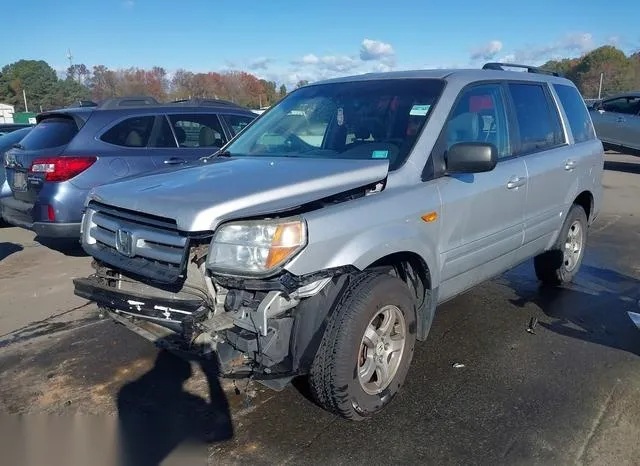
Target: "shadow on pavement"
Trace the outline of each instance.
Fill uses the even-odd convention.
[[[183,385],[192,375],[192,368],[189,362],[162,349],[158,355],[153,368],[138,379],[122,387],[117,396],[117,405],[119,416],[119,431],[121,464],[142,465],[154,465],[159,464],[178,447],[195,446],[227,440],[233,438],[233,429],[228,402],[218,380],[218,368],[214,361],[199,361],[200,366],[204,373],[208,384],[210,401],[185,391]]]
[[[13,254],[24,249],[21,245],[14,243],[6,242],[2,242],[4,243],[0,243],[0,261]]]
[[[528,302],[534,303],[548,316],[554,320],[550,323],[540,322],[539,326],[558,334],[640,355],[640,329],[635,325],[628,312],[640,312],[638,305],[640,297],[640,281],[632,277],[611,270],[599,268],[582,264],[577,283],[558,288],[541,286],[531,294],[531,290],[519,291],[519,284],[514,281],[509,284],[520,297],[511,301],[514,305],[522,307]]]
[[[640,174],[640,163],[634,163],[618,161],[604,161],[604,170],[616,171],[635,174]]]
[[[87,255],[82,248],[78,239],[54,238],[45,238],[36,236],[35,240],[41,245],[71,257],[85,257]]]

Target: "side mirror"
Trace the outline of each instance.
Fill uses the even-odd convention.
[[[493,144],[487,143],[470,142],[454,144],[447,152],[446,157],[447,173],[478,173],[491,171],[496,166],[498,158],[497,149]]]

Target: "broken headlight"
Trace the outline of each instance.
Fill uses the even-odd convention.
[[[212,241],[207,260],[207,268],[222,273],[260,275],[266,274],[278,268],[300,251],[307,244],[307,232],[306,223],[301,219],[277,219],[269,220],[234,222],[221,226],[216,232]]]

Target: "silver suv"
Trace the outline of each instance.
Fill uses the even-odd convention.
[[[619,95],[599,102],[595,102],[591,111],[591,115],[597,136],[603,143],[606,148],[618,149],[636,151],[640,151],[640,92],[632,92],[623,95]]]
[[[583,260],[588,228],[596,217],[602,200],[603,146],[596,137],[584,102],[571,81],[527,66],[525,72],[505,71],[500,64],[489,64],[480,70],[441,70],[371,74],[326,81],[298,89],[253,122],[219,152],[193,164],[96,188],[87,199],[82,230],[82,246],[94,259],[95,275],[75,281],[75,294],[94,301],[120,323],[162,346],[190,357],[214,357],[224,377],[251,377],[277,390],[286,386],[293,377],[305,375],[318,404],[348,419],[362,419],[384,408],[399,390],[406,378],[417,340],[426,340],[437,305],[533,257],[538,279],[553,286],[571,281]]]

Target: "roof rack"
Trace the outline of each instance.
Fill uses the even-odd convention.
[[[95,102],[90,100],[82,100],[82,99],[76,101],[65,108],[75,108],[92,107],[96,107],[99,105]]]
[[[563,75],[561,73],[537,67],[525,65],[508,63],[491,62],[485,64],[481,69],[488,70],[498,70],[505,71],[504,68],[505,67],[526,69],[528,73],[533,73],[550,75],[560,77]]]
[[[112,98],[106,99],[99,103],[98,107],[101,109],[113,109],[123,107],[133,107],[149,105],[156,105],[160,103],[154,98],[150,96],[129,96],[125,97]]]
[[[179,99],[169,103],[172,104],[188,106],[226,106],[241,107],[240,105],[230,101],[221,99]]]

